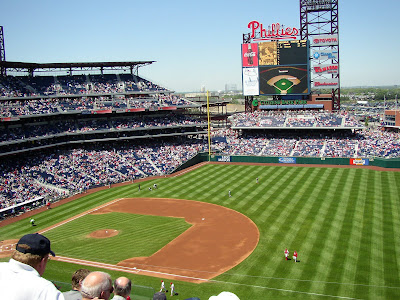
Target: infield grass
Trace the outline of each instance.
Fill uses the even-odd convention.
[[[29,226],[29,221],[25,220],[0,228],[0,239],[18,238],[26,233],[41,230],[51,225],[112,200],[127,197],[145,197],[178,198],[207,202],[224,206],[243,213],[254,221],[260,232],[260,241],[254,252],[242,263],[210,282],[198,285],[184,282],[175,282],[179,295],[176,300],[196,296],[203,300],[224,290],[235,292],[242,300],[247,299],[400,299],[400,172],[359,169],[270,166],[266,165],[220,165],[204,166],[177,177],[150,180],[141,184],[142,190],[138,192],[137,183],[101,191],[39,214],[35,217],[38,225],[35,229]],[[71,239],[70,235],[75,232],[76,236],[85,235],[84,228],[90,231],[100,223],[107,227],[119,220],[121,231],[136,232],[143,230],[143,237],[136,250],[139,256],[155,252],[167,241],[156,242],[153,234],[165,232],[167,236],[173,238],[186,229],[188,225],[175,219],[156,220],[160,217],[150,217],[147,221],[143,216],[119,214],[102,220],[100,215],[70,223],[46,234],[54,243],[54,248],[62,255],[86,258],[96,249],[98,260],[115,262],[129,254],[119,253],[129,237],[104,239],[91,243],[83,242],[84,247],[78,245],[78,239]],[[49,265],[44,277],[69,282],[72,270],[80,267],[53,261]],[[135,283],[159,288],[159,279],[129,274]],[[292,255],[294,249],[299,253],[299,262],[285,261],[283,252],[287,247]],[[147,189],[156,182],[159,188],[151,192]],[[169,227],[165,231],[152,228],[158,225]],[[114,277],[121,273],[110,272]],[[230,189],[232,197],[227,197]],[[65,243],[58,242],[65,238]],[[59,268],[66,268],[64,273]]]

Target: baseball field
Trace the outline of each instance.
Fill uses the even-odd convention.
[[[27,218],[11,224],[0,223],[0,237],[3,256],[7,252],[4,246],[27,233],[40,232],[49,237],[57,257],[48,263],[44,277],[53,281],[69,283],[71,275],[76,269],[83,267],[93,270],[104,270],[115,278],[124,274],[131,278],[134,284],[159,289],[161,279],[174,282],[178,295],[167,299],[185,299],[196,296],[204,300],[223,291],[231,291],[243,299],[400,299],[400,173],[393,170],[380,171],[359,167],[351,168],[261,165],[205,164],[197,168],[178,175],[144,181],[136,182],[87,194],[70,202],[45,210],[34,216],[37,226],[31,227]],[[291,259],[293,251],[298,251],[298,262],[283,259],[285,247],[289,249]]]

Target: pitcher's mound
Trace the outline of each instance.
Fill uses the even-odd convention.
[[[115,236],[119,234],[119,232],[118,230],[110,229],[100,229],[102,230],[97,230],[89,234],[88,236],[92,238],[107,238]]]

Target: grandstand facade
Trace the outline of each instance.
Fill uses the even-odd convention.
[[[365,158],[400,158],[400,142],[394,133],[368,129],[351,113],[344,111],[333,112],[316,107],[312,109],[268,109],[244,113],[226,113],[227,101],[216,98],[210,100],[210,105],[215,112],[214,119],[216,127],[211,130],[211,150],[208,144],[207,102],[201,98],[185,98],[139,75],[138,68],[154,62],[131,63],[35,64],[1,62],[7,74],[0,77],[0,170],[2,174],[0,181],[0,213],[2,217],[18,214],[96,187],[131,181],[141,178],[169,174],[200,153],[211,151],[212,155],[268,157]],[[316,95],[315,101],[328,102],[323,95]]]

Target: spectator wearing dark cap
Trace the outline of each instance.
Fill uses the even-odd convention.
[[[153,300],[167,300],[166,294],[163,292],[156,292],[153,296]]]
[[[49,281],[41,277],[45,271],[47,263],[49,259],[49,255],[56,256],[50,247],[50,240],[42,235],[37,234],[28,234],[22,237],[18,242],[9,262],[0,263],[0,299],[6,299],[21,300],[26,299],[37,300],[45,300],[49,299],[58,300],[64,300],[62,293]]]
[[[72,278],[72,290],[63,293],[65,300],[81,300],[82,296],[80,292],[82,282],[85,278],[90,272],[90,270],[86,269],[78,269],[73,273]]]
[[[130,296],[131,290],[131,281],[129,278],[125,277],[118,277],[114,282],[114,298],[113,296],[112,300],[126,300]]]

